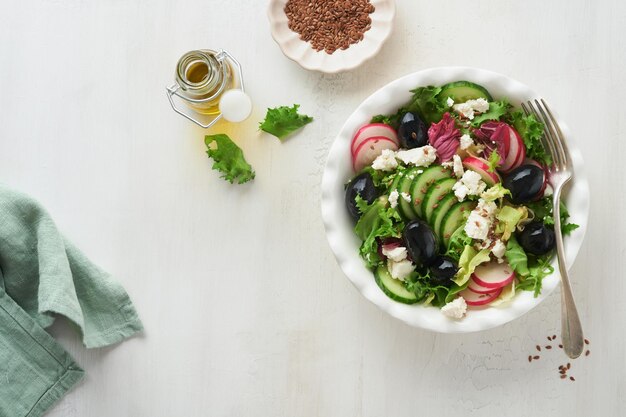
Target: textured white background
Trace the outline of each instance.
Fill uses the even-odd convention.
[[[626,93],[626,3],[618,0],[488,1],[399,1],[396,30],[377,59],[348,74],[328,75],[307,72],[284,57],[269,35],[265,1],[3,0],[0,9],[0,180],[38,197],[48,207],[62,229],[97,262],[121,279],[133,298],[147,329],[144,335],[109,349],[85,351],[75,334],[62,324],[52,330],[88,372],[86,379],[48,414],[52,417],[293,416],[407,416],[411,415],[610,416],[626,415],[624,267],[626,253],[623,161],[626,118],[619,107]],[[449,336],[415,330],[395,321],[364,300],[341,273],[326,243],[319,208],[319,184],[328,148],[344,120],[367,95],[393,79],[419,69],[443,65],[477,66],[501,72],[528,84],[546,97],[581,139],[593,196],[589,232],[572,274],[582,319],[592,344],[592,355],[572,363],[576,382],[560,381],[556,369],[565,356],[554,350],[529,365],[527,355],[559,328],[559,293],[555,293],[537,309],[513,323],[480,334]],[[226,48],[244,64],[247,86],[257,108],[246,124],[215,129],[230,133],[244,150],[258,177],[251,185],[231,186],[218,178],[204,152],[203,131],[172,112],[163,93],[179,56],[188,50],[201,47]],[[297,103],[317,121],[283,144],[255,129],[266,107]]]

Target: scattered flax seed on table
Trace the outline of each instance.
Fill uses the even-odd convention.
[[[371,27],[372,20],[369,15],[375,11],[375,7],[367,0],[288,0],[284,8],[285,13],[288,19],[288,25],[290,29],[299,34],[303,41],[309,42],[316,51],[324,51],[330,55],[338,49],[347,49],[351,45],[363,40],[365,34]]]
[[[571,368],[571,363],[566,363],[566,364],[558,366],[558,374],[560,379],[568,379],[571,381],[575,381],[574,377],[567,374]],[[531,362],[540,358],[538,355],[533,356],[529,354],[528,361]],[[556,334],[551,336],[547,336],[548,341],[556,340]],[[591,352],[590,353],[590,349],[586,349],[583,356],[589,356]],[[552,349],[552,345],[546,345],[543,347],[547,350]],[[535,347],[538,352],[542,350],[540,345],[536,345]],[[584,342],[586,345],[590,345],[590,341],[588,339],[584,339]],[[559,349],[563,349],[563,344],[558,344]]]

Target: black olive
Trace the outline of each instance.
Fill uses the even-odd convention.
[[[370,205],[380,194],[379,190],[375,186],[372,177],[368,172],[364,172],[353,178],[348,184],[345,191],[345,201],[347,209],[351,217],[356,221],[362,216],[356,204],[356,196],[358,195]]]
[[[438,244],[436,236],[428,224],[421,220],[413,220],[404,227],[403,236],[407,249],[408,253],[412,260],[417,266],[422,265],[429,266],[438,254]]]
[[[530,223],[525,226],[523,231],[517,233],[517,238],[519,243],[526,252],[535,255],[543,255],[554,249],[556,243],[556,239],[554,230],[548,227],[541,222],[536,221]]]
[[[427,126],[420,116],[414,113],[408,112],[401,119],[398,129],[398,137],[400,141],[401,147],[409,149],[425,146],[428,142],[428,128]]]
[[[516,204],[531,202],[537,199],[543,187],[545,177],[545,173],[543,169],[533,164],[527,164],[519,167],[510,172],[503,181],[503,186],[511,192],[511,201]]]
[[[458,266],[451,258],[444,256],[436,257],[430,267],[430,272],[431,282],[437,285],[448,286],[452,285],[453,281],[452,280],[456,274],[458,270]]]

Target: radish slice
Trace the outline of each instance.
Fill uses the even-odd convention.
[[[357,173],[367,166],[371,165],[374,160],[381,154],[384,149],[390,149],[394,151],[398,150],[398,145],[394,142],[386,137],[372,137],[363,142],[356,151],[353,158],[353,168]]]
[[[470,280],[467,288],[471,291],[475,293],[482,294],[488,294],[494,291],[494,290],[495,289],[482,286],[472,279],[474,278],[470,279]]]
[[[507,262],[499,263],[496,261],[492,261],[488,263],[479,265],[475,270],[472,276],[472,278],[476,283],[483,287],[495,289],[503,287],[513,281],[515,277],[513,270]]]
[[[470,156],[463,159],[463,166],[467,169],[473,170],[474,171],[481,175],[482,179],[490,186],[492,186],[501,181],[499,175],[494,172],[489,172],[489,167],[487,163],[484,159]]]
[[[524,147],[523,142],[521,138],[516,130],[509,126],[508,128],[509,132],[506,142],[505,149],[507,149],[506,157],[504,162],[500,168],[500,170],[504,172],[508,172],[513,169],[520,157],[521,152]]]
[[[499,296],[502,291],[502,288],[495,289],[490,293],[484,294],[480,294],[472,291],[467,288],[458,294],[464,298],[468,306],[480,306],[485,305],[495,300]]]
[[[388,125],[381,123],[371,123],[373,124],[368,124],[360,128],[352,139],[351,148],[351,153],[354,157],[359,146],[368,139],[374,137],[386,137],[399,145],[399,142],[396,131]]]
[[[523,141],[519,135],[518,133],[517,136],[519,144],[520,152],[520,153],[515,163],[511,169],[514,169],[522,165],[524,161],[526,158],[526,149],[524,144]]]

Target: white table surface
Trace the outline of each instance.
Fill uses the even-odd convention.
[[[621,103],[626,95],[626,2],[616,0],[488,1],[483,2],[399,0],[396,30],[377,59],[350,73],[332,76],[308,72],[284,57],[269,35],[265,0],[203,1],[31,0],[0,3],[0,180],[41,199],[62,229],[96,261],[122,281],[136,303],[147,332],[114,348],[87,351],[67,325],[54,325],[52,332],[87,371],[86,379],[50,412],[49,417],[296,416],[407,416],[411,415],[612,416],[626,415],[624,265],[626,244],[617,240],[626,232],[623,165],[625,118]],[[558,291],[531,313],[498,329],[470,335],[439,335],[411,328],[389,317],[367,302],[342,275],[327,245],[319,211],[319,186],[327,151],[344,120],[362,99],[384,84],[411,71],[439,65],[467,65],[492,69],[523,81],[544,95],[576,132],[585,158],[593,197],[588,235],[571,274],[584,326],[592,344],[592,355],[572,363],[576,382],[559,380],[556,369],[567,358],[555,351],[530,364],[526,357],[560,327]],[[203,131],[172,112],[164,94],[179,56],[188,50],[207,47],[228,49],[240,59],[256,109],[244,125],[214,129],[231,133],[257,171],[255,182],[234,187],[219,179],[204,152]],[[317,119],[300,134],[283,143],[256,130],[267,106],[294,104]]]

